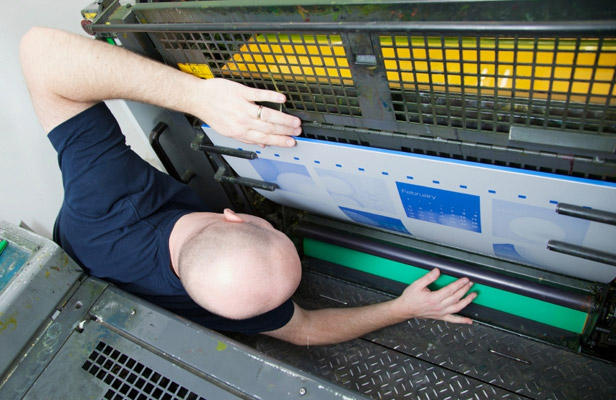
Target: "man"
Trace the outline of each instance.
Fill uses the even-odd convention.
[[[213,329],[251,333],[261,333],[297,344],[325,344],[346,341],[377,329],[413,318],[434,318],[456,323],[471,323],[470,319],[454,315],[475,299],[475,294],[466,295],[472,284],[465,277],[433,293],[426,287],[438,278],[439,270],[433,270],[412,284],[397,299],[365,307],[306,311],[289,300],[301,278],[300,261],[292,242],[263,219],[226,210],[221,214],[209,212],[206,204],[189,188],[150,167],[127,147],[117,124],[102,101],[119,98],[150,103],[194,115],[207,123],[219,133],[250,143],[291,147],[301,130],[298,118],[255,105],[259,101],[283,103],[286,97],[280,93],[250,88],[222,79],[203,80],[104,43],[46,28],[33,28],[22,39],[20,56],[25,77],[39,121],[57,152],[63,179],[65,198],[54,228],[54,239],[92,275],[107,279],[127,290]]]

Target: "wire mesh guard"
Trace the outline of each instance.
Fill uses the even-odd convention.
[[[614,109],[610,113],[609,106],[615,105],[614,68],[616,64],[616,41],[601,39],[517,38],[423,37],[381,36],[381,46],[394,101],[397,119],[412,122],[426,123],[489,131],[509,132],[509,127],[514,124],[601,133],[616,133]]]
[[[288,96],[287,108],[291,109],[360,117],[362,116],[341,35],[324,35],[232,34],[210,33],[164,34],[159,38],[167,50],[201,49],[207,61],[207,65],[190,63],[180,63],[179,68],[205,78],[216,76],[228,78],[244,83],[249,86],[266,88],[283,92]]]
[[[111,400],[130,399],[137,400],[164,399],[207,400],[146,366],[109,345],[101,341],[97,345],[83,365],[83,369],[109,386],[108,390],[103,397],[104,400]]]
[[[616,99],[616,38],[556,37],[507,35],[486,37],[465,35],[387,34],[372,33],[372,43],[376,43],[385,69],[396,122],[428,124],[486,132],[508,132],[511,125],[550,128],[586,133],[611,135],[616,133]],[[288,95],[287,109],[357,117],[362,117],[353,75],[345,34],[317,34],[311,33],[273,34],[191,32],[187,33],[156,33],[157,37],[165,50],[178,60],[180,69],[202,77],[227,77],[250,86],[282,91]],[[201,53],[206,63],[191,61],[194,50]]]

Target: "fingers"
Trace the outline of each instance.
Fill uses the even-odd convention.
[[[284,103],[286,100],[286,96],[281,93],[273,91],[246,87],[246,100],[254,102],[265,102]]]
[[[207,101],[203,104],[203,97],[197,96],[197,109],[193,114],[202,119],[221,135],[233,138],[246,143],[258,145],[262,147],[266,145],[285,147],[293,147],[296,143],[293,137],[301,134],[301,120],[296,117],[256,103],[256,102],[271,103],[283,103],[287,100],[285,95],[275,91],[250,88],[239,83],[219,78],[207,80],[202,80],[197,92],[199,94],[208,93],[217,95],[207,97]]]
[[[270,125],[287,127],[294,128],[299,128],[301,124],[301,120],[297,117],[266,107],[260,106],[255,106],[255,110],[254,115],[257,116],[257,119],[265,124],[269,123]],[[301,133],[301,129],[298,133]]]
[[[301,120],[297,117],[280,112],[267,107],[259,106],[255,106],[251,109],[254,109],[253,118],[249,121],[250,127],[241,137],[235,137],[240,141],[253,144],[278,146],[283,147],[293,147],[296,143],[293,137],[301,134]]]
[[[477,297],[477,293],[471,293],[465,297],[460,300],[460,299],[471,287],[473,283],[469,282],[456,292],[452,295],[452,299],[455,299],[455,302],[449,306],[445,308],[444,312],[444,316],[440,318],[445,321],[453,323],[466,324],[472,324],[472,320],[466,317],[462,317],[454,314],[456,314],[465,308]]]
[[[453,314],[458,312],[464,308],[474,300],[478,294],[472,293],[465,297],[464,297],[472,287],[473,283],[468,280],[468,278],[462,278],[434,293],[434,294],[439,297],[442,305],[443,305],[445,314]]]
[[[415,281],[412,285],[416,286],[420,289],[424,289],[437,280],[440,275],[440,272],[438,268],[435,268],[420,278]]]
[[[461,299],[470,290],[473,285],[473,283],[469,281],[467,281],[467,283],[459,288],[458,290],[452,293],[450,297],[457,300]]]
[[[301,129],[298,130],[301,124],[301,120],[295,116],[289,115],[271,108],[255,104],[255,110],[254,114],[258,120],[264,122],[255,129],[274,134],[289,135],[296,136],[301,133]],[[249,88],[245,88],[249,91],[246,100],[253,102],[262,102],[283,103],[287,100],[284,94],[273,91]],[[272,131],[272,128],[278,129],[278,131]],[[280,131],[282,129],[285,131]]]
[[[257,144],[262,147],[266,145],[282,147],[292,147],[296,145],[295,139],[289,136],[285,136],[272,134],[254,130],[250,130],[241,138],[236,138],[245,143],[253,144]]]
[[[454,323],[467,324],[472,324],[472,319],[455,315],[470,304],[477,297],[477,293],[471,293],[467,295],[473,284],[467,277],[461,278],[446,286],[436,291],[429,291],[428,286],[437,280],[440,275],[440,271],[436,268],[417,280],[406,289],[403,295],[406,300],[412,299],[412,302],[407,302],[405,306],[414,308],[412,314],[414,317],[436,319]]]
[[[471,293],[465,297],[461,298],[457,298],[452,304],[446,307],[445,312],[447,314],[454,314],[459,312],[469,305],[477,296],[477,293]],[[470,289],[470,287],[466,290]]]
[[[255,130],[249,130],[243,134],[234,136],[235,139],[243,143],[257,145],[260,147],[265,147],[266,145],[282,147],[291,147],[295,146],[296,142],[294,138],[290,136],[277,135]]]
[[[456,315],[449,315],[445,317],[442,320],[447,322],[459,324],[469,324],[469,325],[473,323],[473,321],[469,318]]]
[[[458,299],[462,297],[470,288],[471,283],[468,278],[461,278],[446,286],[435,292],[438,297],[442,300],[446,299],[450,297]]]

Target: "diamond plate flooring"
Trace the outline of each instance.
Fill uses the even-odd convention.
[[[524,398],[513,393],[417,359],[360,339],[333,346],[324,346],[305,348],[295,346],[264,337],[258,340],[257,349],[292,365],[375,399],[500,399],[519,399]]]
[[[544,343],[477,323],[471,326],[450,324],[441,321],[423,320],[411,320],[406,323],[384,329],[359,339],[333,346],[298,347],[263,336],[253,339],[252,345],[264,353],[375,399],[577,399],[616,399],[616,365]],[[352,306],[369,304],[387,299],[384,295],[308,271],[304,276],[295,300],[304,307],[312,308]]]

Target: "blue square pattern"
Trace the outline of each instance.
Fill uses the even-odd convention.
[[[416,185],[400,182],[396,182],[400,198],[405,210],[407,217],[415,219],[475,232],[481,233],[480,202],[479,196]]]
[[[385,229],[411,235],[400,220],[386,216],[339,206],[340,209],[352,220],[359,223]]]

